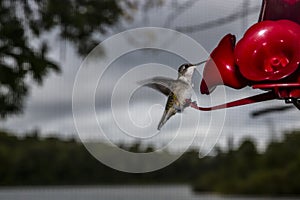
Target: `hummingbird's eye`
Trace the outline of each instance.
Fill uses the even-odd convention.
[[[186,69],[187,69],[191,66],[188,64],[187,64],[183,67]]]
[[[182,73],[189,68],[189,64],[184,64],[180,66],[178,70],[181,74]]]

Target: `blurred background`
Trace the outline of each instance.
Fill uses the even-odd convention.
[[[238,41],[250,26],[258,21],[262,0],[212,0],[208,1],[197,0],[66,0],[62,2],[57,0],[0,0],[0,161],[0,199],[84,199],[219,199],[224,199],[223,195],[242,195],[236,199],[246,199],[242,196],[299,196],[300,186],[300,151],[299,147],[300,137],[297,109],[285,105],[280,101],[274,101],[236,108],[228,109],[221,134],[209,134],[207,142],[214,147],[207,157],[199,158],[199,147],[203,139],[200,134],[189,150],[169,166],[158,171],[144,174],[130,174],[114,170],[102,164],[87,151],[79,139],[73,120],[72,109],[72,92],[76,74],[87,54],[102,41],[116,34],[133,28],[148,27],[160,27],[172,29],[186,34],[198,42],[209,53],[214,49],[222,37],[228,33],[236,35]],[[107,72],[102,86],[110,88],[112,79],[118,79],[121,75],[135,66],[146,63],[155,62],[167,65],[175,69],[185,61],[168,53],[145,50],[135,52],[124,56],[112,64],[112,70]],[[125,150],[139,153],[152,151],[168,143],[173,128],[180,118],[172,120],[164,131],[165,135],[154,142],[144,142],[135,138],[129,139],[117,133],[111,118],[107,117],[104,123],[112,135],[111,140]],[[153,91],[145,90],[136,96],[144,96],[140,103],[131,105],[133,112],[142,119],[147,117],[145,110],[149,110],[152,104],[164,104],[166,99]],[[246,88],[238,91],[226,88],[227,101],[260,93],[250,88]],[[110,107],[101,99],[104,95],[98,92],[96,96],[96,110],[98,115],[106,116]],[[207,129],[210,123],[206,120],[208,113],[200,113],[200,122],[203,118],[203,129]],[[169,149],[171,156],[180,153],[180,144],[176,144]],[[183,135],[187,137],[192,133],[194,127],[185,124]],[[88,123],[91,116],[82,111],[82,120]],[[143,38],[130,38],[130,43],[143,42]],[[200,74],[196,74],[195,85],[199,88]],[[160,114],[158,114],[153,116],[155,126]],[[97,127],[88,127],[91,132],[97,132]],[[98,54],[105,57],[105,49]],[[156,113],[161,113],[164,108],[158,108]],[[199,56],[199,61],[207,59]],[[84,90],[82,96],[84,102]]]

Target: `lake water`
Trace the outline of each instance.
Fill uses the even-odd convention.
[[[169,200],[167,199],[174,200],[228,200],[232,199],[239,200],[245,200],[268,199],[272,200],[275,198],[260,198],[228,197],[224,197],[215,195],[205,194],[197,194],[193,193],[190,187],[186,186],[101,186],[75,187],[71,186],[69,187],[41,187],[27,188],[29,187],[21,188],[4,188],[0,189],[0,200]],[[295,199],[297,198],[282,198],[279,200],[286,200]]]

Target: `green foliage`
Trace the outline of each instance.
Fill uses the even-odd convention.
[[[269,144],[265,152],[261,154],[258,154],[254,143],[249,140],[244,141],[237,150],[218,155],[211,159],[218,163],[218,166],[209,170],[194,183],[195,190],[202,191],[211,191],[226,194],[242,194],[251,195],[255,194],[264,195],[300,195],[300,176],[299,172],[300,162],[300,132],[294,131],[296,132],[287,133],[282,142],[273,142]]]
[[[43,41],[41,35],[53,30],[59,31],[60,37],[73,43],[81,55],[85,54],[95,46],[99,41],[100,35],[106,32],[107,28],[118,22],[121,17],[127,14],[132,6],[132,1],[123,0],[122,2],[117,0],[62,0],[0,0],[0,118],[4,118],[8,115],[21,112],[24,99],[28,93],[29,87],[29,83],[35,82],[40,84],[44,78],[50,71],[54,71],[58,72],[60,68],[57,64],[47,57],[48,48],[47,41]]]
[[[42,185],[107,184],[154,184],[185,183],[193,185],[195,191],[204,192],[213,192],[225,194],[268,195],[300,195],[300,149],[298,145],[300,142],[300,132],[295,131],[286,134],[283,141],[270,143],[264,153],[258,153],[254,142],[249,139],[244,140],[237,149],[232,148],[228,151],[222,151],[220,148],[216,156],[199,159],[197,150],[191,150],[185,153],[171,165],[158,171],[144,174],[130,174],[116,171],[104,165],[99,162],[89,154],[82,144],[78,143],[73,139],[65,141],[53,137],[49,138],[40,138],[36,132],[29,134],[23,138],[19,138],[5,132],[0,132],[0,185],[4,186],[11,185]],[[122,148],[135,152],[142,152],[149,151],[153,147],[147,148],[143,147],[138,142],[130,146],[122,145]]]

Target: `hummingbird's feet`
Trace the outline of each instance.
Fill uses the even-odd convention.
[[[185,103],[184,107],[194,106],[192,105],[197,106],[197,102],[195,101],[190,100],[192,99],[186,99],[186,105]]]
[[[182,108],[179,106],[175,105],[173,106],[177,112],[181,113],[182,112]]]

